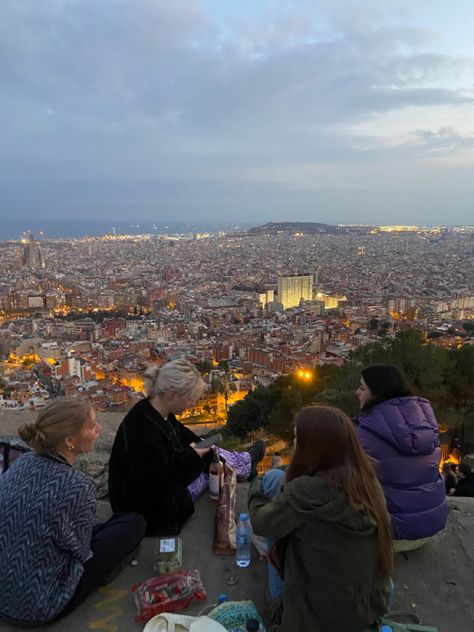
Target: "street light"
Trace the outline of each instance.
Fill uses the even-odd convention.
[[[311,370],[307,369],[299,369],[296,373],[297,377],[302,380],[305,381],[311,381],[313,378],[313,373]]]

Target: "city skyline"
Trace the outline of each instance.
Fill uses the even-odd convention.
[[[0,112],[2,116],[0,189],[2,193],[1,217],[27,221],[35,218],[88,221],[99,218],[111,225],[122,222],[217,222],[260,223],[283,220],[376,224],[469,224],[472,220],[472,168],[474,160],[474,48],[470,34],[474,6],[464,0],[452,11],[441,1],[415,3],[395,0],[378,7],[367,1],[223,3],[212,0],[189,0],[175,5],[159,0],[114,0],[103,6],[89,0],[63,2],[25,0],[0,4],[0,33],[2,45]]]

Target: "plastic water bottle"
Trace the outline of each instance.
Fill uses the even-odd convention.
[[[236,533],[236,565],[239,567],[247,567],[250,565],[251,557],[251,553],[250,549],[251,545],[250,534],[250,527],[249,518],[246,513],[241,513],[239,517],[239,522]]]

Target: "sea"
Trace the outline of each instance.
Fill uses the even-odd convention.
[[[98,237],[109,234],[124,235],[152,234],[181,235],[186,235],[207,233],[214,234],[221,232],[237,232],[249,228],[252,224],[212,223],[196,223],[192,222],[170,223],[158,222],[154,223],[149,221],[137,223],[83,220],[79,221],[59,220],[23,219],[8,218],[0,220],[0,241],[17,240],[22,238],[30,231],[36,239],[42,240],[67,238]]]

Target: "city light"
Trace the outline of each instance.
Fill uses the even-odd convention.
[[[298,378],[305,381],[309,381],[313,379],[313,373],[311,370],[307,369],[299,369],[296,374]]]

